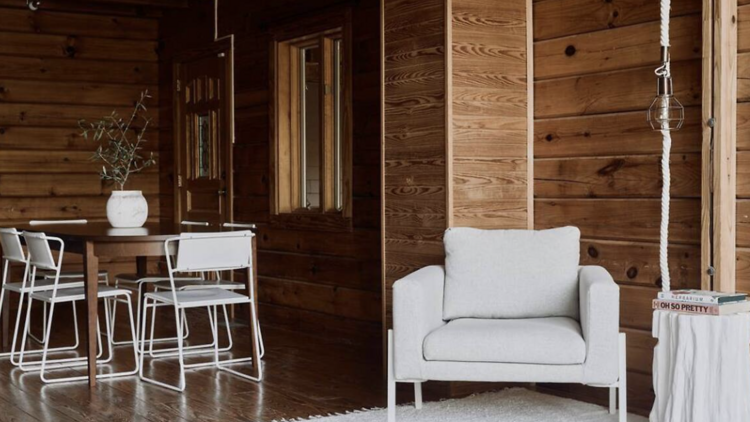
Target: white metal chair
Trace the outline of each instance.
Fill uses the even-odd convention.
[[[219,272],[215,272],[212,279],[207,278],[205,273],[202,274],[202,278],[194,279],[187,279],[175,278],[174,283],[174,288],[178,291],[196,290],[217,288],[232,291],[245,289],[245,285],[237,282],[222,279]],[[165,348],[159,349],[158,352],[154,351],[153,346],[156,341],[154,338],[156,315],[156,309],[161,306],[153,306],[150,329],[149,346],[149,354],[153,357],[177,356],[178,347]],[[190,354],[214,353],[214,345],[213,341],[210,343],[185,346],[183,348],[185,355]],[[219,348],[219,352],[225,352],[230,351],[233,345],[233,341],[229,319],[229,314],[225,306],[222,306],[228,341],[227,345]],[[172,281],[168,280],[155,283],[154,288],[155,292],[172,290]],[[213,325],[212,318],[218,316],[213,314],[211,309],[207,309],[209,318]],[[188,324],[183,312],[183,318],[185,330],[188,330]],[[261,358],[263,354],[262,338],[261,340]],[[194,367],[205,366],[197,363]],[[183,338],[187,339],[187,333],[184,333]],[[187,364],[186,367],[193,367]]]
[[[23,297],[32,292],[31,285],[28,281],[29,271],[29,263],[22,246],[19,232],[13,228],[1,228],[0,233],[0,242],[3,252],[3,264],[2,287],[0,294],[0,312],[2,312],[2,307],[6,305],[5,294],[15,293],[19,295],[19,299],[15,325],[12,338],[12,343],[10,352],[0,354],[3,357],[9,356],[11,364],[18,366],[18,362],[15,360],[16,352],[16,346],[25,302]],[[10,282],[11,267],[14,263],[24,266],[21,282]],[[79,344],[79,334],[77,324],[74,331],[75,337],[75,344],[71,346],[66,346],[50,349],[51,352],[59,352],[75,350]],[[34,291],[43,291],[53,288],[53,280],[40,279],[35,282]],[[58,288],[71,288],[84,286],[82,281],[69,281],[60,284]],[[43,321],[42,339],[46,331],[46,317]],[[77,315],[75,307],[73,307],[73,319],[77,322]],[[33,350],[26,354],[38,354],[43,350]]]
[[[75,219],[71,220],[30,220],[28,224],[32,226],[57,225],[62,224],[77,225],[81,224],[84,225],[88,223],[88,220],[84,219]],[[64,271],[60,273],[60,278],[80,281],[84,278],[84,274],[82,272],[72,271]],[[100,270],[98,274],[99,282],[102,283],[109,284],[109,278],[107,270]],[[50,280],[54,278],[54,274],[45,271],[41,271],[38,275]],[[42,338],[36,337],[33,333],[29,333],[30,337],[38,343],[42,343],[44,335],[42,332]],[[47,312],[48,304],[43,304],[43,318],[46,322],[47,316]]]
[[[205,273],[199,278],[191,278],[187,277],[175,278],[175,287],[179,290],[190,290],[210,288],[220,288],[230,290],[240,290],[245,288],[244,284],[226,280],[224,280],[219,272],[215,272],[214,279],[206,278]],[[152,310],[152,316],[150,332],[151,333],[149,353],[152,357],[173,356],[177,355],[177,348],[175,347],[168,349],[160,349],[158,354],[153,351],[153,343],[158,340],[153,339],[156,306]],[[218,349],[221,352],[230,351],[233,345],[233,340],[229,322],[229,316],[226,307],[222,307],[227,333],[228,344]],[[202,345],[191,345],[183,348],[190,351],[185,354],[201,353],[201,348],[204,352],[213,352],[213,343]],[[250,223],[225,222],[222,226],[228,228],[236,228],[255,229],[257,225]],[[155,283],[155,291],[171,289],[171,284],[168,277]],[[262,332],[258,321],[258,333],[260,345],[260,358],[264,357],[265,349]],[[208,226],[209,223],[203,222],[182,221],[180,224],[190,226]],[[246,361],[250,359],[240,359],[236,361]],[[206,365],[200,364],[196,364],[197,367]],[[184,329],[188,330],[187,322]],[[209,318],[212,317],[209,310]]]
[[[178,245],[175,263],[167,259],[170,282],[170,291],[147,293],[144,298],[140,331],[140,342],[145,341],[145,331],[148,309],[157,306],[170,306],[174,309],[175,325],[177,332],[177,355],[180,367],[179,383],[175,386],[147,377],[143,374],[143,361],[145,353],[140,354],[140,376],[142,380],[177,391],[185,391],[185,373],[184,350],[182,336],[184,308],[207,308],[213,312],[210,322],[214,347],[214,358],[210,365],[249,380],[258,381],[262,380],[262,370],[259,355],[259,342],[253,274],[252,241],[254,234],[250,231],[237,231],[220,233],[184,233],[165,242],[165,250],[169,251],[173,243]],[[219,360],[218,321],[217,308],[234,304],[245,304],[251,308],[251,319],[248,324],[252,334],[253,357],[259,357],[251,360],[255,373],[251,376],[225,366],[247,361],[235,359]],[[247,269],[249,290],[245,295],[231,290],[215,287],[209,288],[181,290],[177,288],[175,277],[177,273],[229,271]]]
[[[221,226],[229,228],[241,228],[252,229],[256,229],[256,225],[251,223],[244,223],[230,222],[226,222]]]
[[[67,368],[85,363],[85,357],[48,360],[49,346],[55,307],[59,303],[72,303],[75,307],[75,302],[85,300],[85,292],[83,287],[61,289],[59,276],[62,266],[65,246],[63,240],[59,238],[47,236],[43,233],[24,232],[23,236],[27,246],[30,271],[31,291],[28,297],[27,310],[31,308],[34,299],[50,305],[50,309],[43,346],[42,358],[38,365],[41,380],[46,383],[58,383],[88,380],[87,375],[57,378],[52,379],[46,376],[46,371],[52,369]],[[107,332],[110,332],[110,315],[106,299],[122,296],[127,299],[130,319],[131,334],[133,339],[134,369],[129,371],[115,372],[96,375],[96,378],[111,378],[130,375],[137,373],[139,363],[136,342],[135,325],[129,291],[100,285],[97,298],[105,299],[105,319]],[[37,270],[52,271],[55,275],[52,289],[43,291],[34,291],[35,277]],[[24,370],[24,356],[26,341],[30,320],[30,313],[27,312],[25,325],[19,360],[19,366]],[[49,241],[59,243],[59,253],[57,261],[53,257]],[[112,346],[110,341],[108,361],[112,359]],[[102,349],[101,340],[99,348]]]
[[[169,276],[158,274],[149,274],[142,276],[132,273],[125,273],[123,274],[117,274],[114,278],[116,288],[124,288],[132,291],[137,294],[136,303],[136,318],[137,322],[136,329],[137,334],[140,327],[140,320],[141,314],[140,310],[142,297],[148,284],[152,284],[160,282],[169,282]],[[209,226],[208,222],[189,221],[183,220],[180,224],[186,226]],[[184,276],[177,278],[180,282],[188,280],[203,280],[202,274],[197,276]],[[125,345],[130,344],[130,340],[118,341],[114,339],[114,333],[110,333],[114,345]],[[176,341],[175,337],[169,337],[165,338],[152,339],[151,342],[157,342]],[[113,328],[115,324],[117,304],[120,301],[114,301],[112,309],[113,319]],[[189,328],[186,321],[184,335],[186,339],[189,335]],[[170,259],[172,255],[168,255],[166,259]]]
[[[80,224],[84,225],[88,223],[88,220],[84,219],[76,219],[72,220],[30,220],[28,225],[35,226],[53,225],[65,224],[76,225]],[[60,273],[60,279],[83,279],[84,275],[82,272],[75,272],[65,271]],[[101,282],[109,284],[109,278],[107,270],[100,270],[98,276]],[[44,275],[44,277],[50,279],[54,278],[54,274],[43,272],[39,275]]]

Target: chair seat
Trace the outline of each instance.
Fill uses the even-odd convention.
[[[25,289],[22,282],[14,282],[12,283],[7,283],[4,287],[6,290],[18,293],[27,293],[31,291],[31,283],[27,282]],[[41,291],[52,290],[54,283],[53,279],[40,278],[35,281],[33,291],[37,292]],[[74,281],[61,281],[58,287],[61,289],[67,289],[85,286],[82,280],[76,280]]]
[[[115,276],[115,280],[119,283],[137,284],[142,283],[155,283],[165,281],[169,282],[169,275],[153,274],[148,274],[144,276],[140,276],[134,273],[126,273],[124,274],[119,274]],[[195,276],[193,277],[176,277],[177,280],[201,280],[200,277]]]
[[[245,285],[242,283],[225,280],[215,281],[217,280],[189,279],[176,278],[175,281],[175,288],[178,290],[188,290],[203,289],[216,288],[228,290],[237,290],[244,289]],[[168,277],[165,281],[158,282],[155,286],[160,289],[171,289],[171,285]]]
[[[62,302],[79,301],[85,299],[85,291],[83,287],[59,290],[58,289],[54,302]],[[126,295],[131,295],[130,291],[123,289],[119,289],[108,286],[99,286],[98,291],[98,298],[105,298]],[[32,293],[31,296],[34,299],[52,303],[52,297],[53,291],[47,291]]]
[[[586,345],[582,336],[579,322],[571,318],[563,317],[525,319],[456,319],[428,334],[424,341],[423,348],[424,358],[429,361],[484,362],[503,363],[545,364],[554,365],[583,364],[586,356]]]
[[[228,304],[249,303],[250,299],[245,295],[240,294],[221,288],[205,288],[201,289],[194,289],[179,291],[175,292],[179,307],[198,307]],[[173,291],[163,291],[154,293],[147,293],[146,298],[154,299],[163,303],[173,304]]]

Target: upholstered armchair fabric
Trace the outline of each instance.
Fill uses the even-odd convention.
[[[560,317],[505,320],[479,318],[449,321],[443,320],[443,295],[445,280],[445,272],[443,266],[431,266],[422,269],[396,282],[393,289],[394,353],[394,370],[396,379],[401,380],[572,382],[593,385],[608,385],[618,381],[618,367],[619,288],[605,269],[597,266],[583,266],[578,269],[578,294],[579,318]],[[471,329],[460,333],[455,331],[463,326]],[[497,359],[491,356],[493,348],[497,348]],[[525,348],[529,351],[528,356],[520,356]],[[530,356],[536,356],[539,362],[531,362]]]
[[[618,363],[617,358],[618,350],[619,312],[619,288],[610,275],[605,269],[599,266],[582,266],[579,271],[579,285],[581,325],[582,332],[586,345],[586,361],[584,367],[584,384],[606,384],[614,382],[618,376]]]
[[[429,333],[445,324],[442,318],[443,308],[443,296],[445,273],[443,266],[427,266],[397,281],[393,287],[394,352],[398,357],[395,361],[395,374],[398,379],[411,380],[419,380],[426,379],[423,369],[424,364],[423,353],[423,341]]]

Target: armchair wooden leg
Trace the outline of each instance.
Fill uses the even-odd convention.
[[[396,385],[393,360],[394,356],[393,347],[393,334],[392,330],[388,330],[388,358],[387,369],[388,373],[387,388],[387,414],[388,422],[395,422],[396,420],[395,412],[396,408]]]
[[[415,382],[414,384],[415,406],[416,409],[421,409],[422,407],[422,383],[420,382]]]
[[[619,333],[619,379],[618,383],[619,395],[619,422],[627,422],[627,376],[626,353],[626,333]]]

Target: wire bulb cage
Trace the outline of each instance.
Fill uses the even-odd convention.
[[[671,77],[661,76],[658,79],[658,92],[650,106],[647,115],[647,119],[653,130],[660,131],[672,131],[679,130],[682,126],[684,122],[684,107],[673,95]]]

